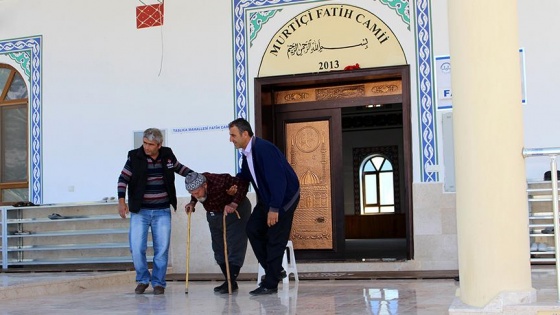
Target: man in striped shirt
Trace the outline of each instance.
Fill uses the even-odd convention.
[[[130,211],[130,219],[129,240],[133,263],[136,271],[136,285],[135,294],[142,294],[151,283],[156,295],[164,294],[166,283],[165,279],[168,262],[168,254],[171,232],[171,216],[170,205],[176,212],[177,200],[175,185],[175,173],[184,176],[193,171],[178,161],[170,148],[162,146],[163,136],[160,130],[155,128],[150,128],[144,131],[142,147],[129,151],[128,158],[118,180],[119,215],[124,219]],[[148,230],[151,226],[154,253],[152,274],[148,269],[146,254],[148,235]],[[125,200],[128,187],[128,207]]]

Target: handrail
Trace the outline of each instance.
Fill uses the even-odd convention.
[[[8,267],[7,260],[8,255],[7,246],[8,248],[7,231],[6,223],[7,217],[7,212],[5,208],[6,207],[0,207],[1,215],[2,230],[1,234],[2,240],[1,244],[2,246],[1,253],[2,251],[2,268],[4,271]]]
[[[558,186],[557,167],[556,158],[560,153],[560,147],[551,147],[547,148],[525,148],[521,151],[524,158],[533,157],[539,157],[546,156],[550,157],[551,178],[552,200],[554,223],[553,221],[554,229],[555,255],[556,264],[557,290],[557,299],[560,303],[560,263],[559,246],[560,242],[559,233],[559,224],[558,201]]]

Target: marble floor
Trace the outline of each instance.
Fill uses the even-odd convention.
[[[187,290],[185,281],[169,281],[165,295],[153,296],[151,287],[142,295],[137,295],[133,292],[135,285],[131,280],[132,272],[127,272],[123,281],[112,283],[108,280],[118,278],[119,272],[75,273],[0,273],[1,290],[12,291],[17,288],[24,288],[17,297],[5,298],[0,301],[0,314],[77,314],[81,315],[96,314],[201,314],[205,315],[222,314],[371,314],[379,315],[414,314],[436,315],[447,314],[460,283],[452,279],[361,280],[301,280],[297,283],[290,281],[288,285],[280,284],[278,293],[273,295],[253,297],[247,293],[256,287],[255,281],[240,281],[240,290],[232,295],[214,293],[212,288],[220,283],[213,281],[189,281]],[[532,269],[533,286],[537,291],[537,302],[543,310],[553,307],[558,307],[555,268]],[[84,278],[86,280],[68,290],[61,290],[63,284]],[[89,285],[93,279],[103,278],[100,285]],[[44,291],[35,291],[30,288],[35,285],[41,286]]]

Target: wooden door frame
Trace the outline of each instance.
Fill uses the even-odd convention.
[[[275,112],[275,106],[281,106],[283,112],[290,111],[330,109],[358,106],[364,104],[385,104],[402,103],[404,163],[403,175],[405,182],[403,192],[405,196],[403,205],[403,211],[406,217],[406,227],[407,259],[414,259],[414,244],[412,192],[412,155],[410,66],[406,65],[398,66],[383,67],[348,71],[339,71],[255,78],[254,82],[255,112],[255,120],[254,131],[256,135],[281,146],[283,139],[279,139],[275,128],[276,121]],[[375,82],[389,81],[390,80],[400,80],[402,84],[402,93],[397,95],[387,95],[347,98],[329,100],[277,105],[273,94],[279,91],[306,88],[328,87]],[[342,196],[336,196],[336,199],[342,199]]]

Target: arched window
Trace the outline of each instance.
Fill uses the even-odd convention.
[[[0,64],[0,204],[8,204],[19,201],[26,201],[29,199],[28,160],[28,92],[26,84],[21,74],[12,67],[5,64]]]
[[[360,168],[360,181],[361,203],[361,214],[390,213],[395,213],[394,178],[393,167],[390,161],[386,156],[378,154],[367,156],[363,161]]]

